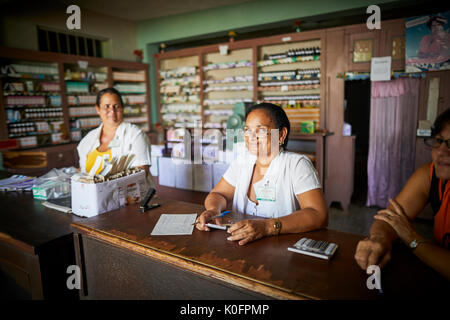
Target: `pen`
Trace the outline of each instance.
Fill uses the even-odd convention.
[[[231,212],[232,211],[225,211],[221,213],[210,218],[212,219],[222,217]]]
[[[221,213],[210,218],[210,220],[213,219],[222,217],[230,213],[232,211],[225,211]],[[191,225],[195,225],[200,222],[198,221],[195,222]]]

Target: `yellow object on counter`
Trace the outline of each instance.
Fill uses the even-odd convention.
[[[89,172],[95,164],[97,157],[101,157],[103,160],[104,155],[108,155],[109,157],[109,161],[113,160],[112,159],[111,149],[108,149],[108,150],[104,152],[99,152],[96,148],[95,150],[89,153],[88,153],[86,161],[86,172]],[[101,164],[97,170],[96,170],[95,174],[99,174],[101,171],[103,167],[103,163],[101,163]]]

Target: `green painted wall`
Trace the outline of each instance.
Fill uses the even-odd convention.
[[[215,8],[177,15],[170,16],[138,22],[137,30],[138,46],[143,49],[148,43],[155,43],[198,36],[222,31],[227,32],[231,29],[236,29],[261,25],[293,19],[318,15],[347,10],[366,7],[372,4],[379,4],[397,2],[392,0],[292,0],[258,0],[240,4]]]
[[[153,125],[158,122],[159,122],[157,106],[157,93],[156,80],[157,82],[156,73],[156,67],[154,59],[148,59],[149,67],[149,75],[150,89],[151,111],[151,120]],[[159,52],[159,46],[155,44],[149,44],[145,46],[147,55],[151,57]]]
[[[258,0],[240,4],[215,8],[138,22],[137,27],[137,40],[138,48],[144,49],[144,62],[150,63],[150,79],[152,114],[152,123],[158,122],[156,109],[157,103],[155,82],[156,80],[153,61],[153,54],[157,52],[159,43],[173,40],[189,38],[215,33],[222,32],[226,35],[229,30],[251,27],[290,20],[348,10],[367,7],[372,4],[383,4],[397,2],[389,0],[274,0]]]

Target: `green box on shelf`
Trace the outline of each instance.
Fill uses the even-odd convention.
[[[303,133],[315,133],[315,122],[313,121],[303,121],[302,123],[301,121],[301,125],[300,132]]]

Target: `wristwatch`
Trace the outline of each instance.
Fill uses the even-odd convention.
[[[276,219],[275,217],[273,226],[275,230],[275,234],[278,235],[279,235],[279,234],[281,230],[282,225],[280,220],[277,217]]]
[[[410,246],[409,244],[411,250],[413,250],[418,247],[418,245],[424,242],[429,242],[429,240],[418,240],[414,239],[410,244]]]

